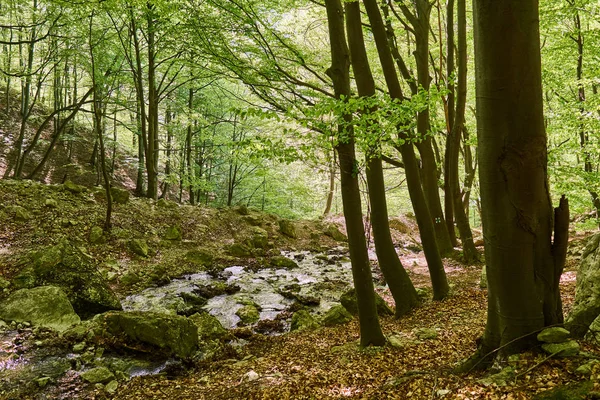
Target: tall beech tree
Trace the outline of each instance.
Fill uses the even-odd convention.
[[[373,284],[364,230],[360,191],[357,173],[357,162],[355,154],[355,146],[351,121],[352,116],[347,112],[341,117],[343,121],[339,124],[338,141],[335,147],[339,158],[342,199],[348,239],[353,279],[357,298],[360,329],[360,342],[361,346],[375,345],[380,346],[385,344],[386,340],[381,329],[377,313]],[[327,71],[333,82],[335,97],[342,101],[347,100],[350,95],[350,78],[349,74],[350,60],[350,53],[346,42],[344,28],[344,12],[340,0],[325,0],[331,50],[331,66]]]
[[[482,216],[488,283],[488,311],[486,328],[477,353],[466,365],[470,368],[481,361],[481,357],[497,349],[499,357],[518,351],[535,343],[535,333],[544,327],[563,322],[559,283],[565,259],[568,233],[568,201],[562,196],[559,207],[553,211],[547,181],[547,148],[543,112],[538,7],[538,0],[474,0],[476,94]]]
[[[368,185],[369,200],[371,204],[370,213],[375,247],[379,266],[389,287],[395,301],[397,318],[402,316],[418,305],[418,297],[415,289],[395,250],[390,231],[380,144],[376,142],[367,154],[367,165],[366,174]],[[360,12],[360,4],[357,0],[345,3],[348,40],[352,67],[359,96],[368,97],[375,95],[375,82],[370,67],[363,36]],[[374,128],[372,123],[368,128]],[[364,113],[369,113],[368,108]]]

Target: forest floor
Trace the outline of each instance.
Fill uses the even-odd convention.
[[[121,383],[115,394],[109,395],[103,389],[83,383],[76,374],[38,393],[9,398],[154,399],[422,399],[529,399],[557,388],[587,384],[583,390],[589,392],[600,377],[600,371],[594,369],[591,378],[577,375],[574,370],[591,358],[600,357],[600,349],[584,341],[579,342],[584,355],[565,359],[548,357],[536,349],[511,359],[515,372],[503,382],[490,383],[489,372],[474,371],[464,374],[454,374],[452,369],[475,352],[477,342],[485,327],[487,290],[480,288],[481,265],[468,266],[448,257],[444,262],[451,288],[450,296],[441,302],[425,298],[420,307],[400,319],[381,317],[384,334],[400,337],[405,346],[391,346],[358,348],[359,331],[357,318],[347,324],[279,335],[252,334],[246,345],[231,354],[191,364],[174,374],[135,377]],[[288,249],[321,251],[340,245],[323,234],[315,236],[316,231],[333,222],[341,226],[343,218],[336,217],[326,221],[297,221],[298,239],[287,238],[278,232],[277,217],[250,211],[249,217],[236,209],[214,209],[168,204],[164,207],[146,199],[133,199],[126,205],[116,205],[112,232],[106,244],[89,244],[89,228],[102,222],[105,204],[93,189],[73,194],[62,187],[2,180],[0,187],[0,275],[9,280],[23,267],[22,258],[41,247],[55,244],[65,237],[84,247],[101,271],[112,258],[119,266],[118,277],[110,286],[121,296],[138,292],[157,283],[145,271],[162,264],[171,278],[194,272],[191,265],[182,262],[181,252],[200,244],[213,251],[218,262],[224,265],[241,265],[240,260],[227,254],[226,248],[244,239],[251,226],[244,221],[253,216],[260,219],[273,243],[272,254]],[[410,217],[402,216],[395,219],[393,234],[402,261],[416,287],[432,292],[425,260],[419,246],[416,225]],[[573,303],[578,254],[586,234],[581,233],[573,239],[568,264],[561,280],[565,316]],[[151,248],[149,258],[136,257],[127,249],[127,240],[132,237],[146,237]],[[184,240],[175,245],[166,245],[160,235],[175,221],[182,227]],[[14,205],[25,207],[32,217],[24,222],[11,218]],[[132,286],[122,285],[123,274],[137,272],[141,280]],[[424,328],[435,329],[435,338],[426,339],[420,334]],[[48,208],[44,203],[49,196],[57,201],[58,208]],[[393,302],[388,291],[384,289],[379,292],[392,306]],[[261,264],[260,258],[248,258],[244,263]],[[375,278],[381,280],[380,271],[375,267]]]

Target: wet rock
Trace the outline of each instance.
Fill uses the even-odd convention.
[[[222,282],[218,281],[208,285],[197,285],[197,288],[193,290],[193,293],[208,299],[225,294],[231,295],[240,291],[240,287],[234,284],[229,284]]]
[[[110,191],[113,202],[117,204],[125,204],[129,201],[130,195],[129,191],[122,189],[114,187],[111,187]]]
[[[106,238],[104,235],[104,231],[101,227],[97,226],[93,226],[90,231],[89,238],[90,243],[93,244],[101,244],[106,242]]]
[[[190,262],[198,266],[206,267],[212,265],[214,257],[213,257],[212,253],[207,250],[203,249],[195,249],[187,252],[185,256],[186,261]]]
[[[228,331],[224,328],[217,318],[205,312],[195,313],[188,318],[197,326],[198,330],[198,335],[201,340],[205,340],[220,339],[225,337],[229,335]]]
[[[177,310],[179,315],[189,316],[203,311],[202,307],[206,305],[207,299],[201,296],[199,296],[193,293],[182,292],[179,295],[184,301],[187,308],[183,310]]]
[[[144,257],[148,257],[149,251],[148,245],[146,241],[143,239],[133,239],[129,241],[129,249],[134,253],[140,256]]]
[[[336,305],[331,308],[325,315],[322,320],[322,324],[325,326],[330,326],[344,324],[352,320],[352,314],[349,313],[344,306],[340,305]]]
[[[115,394],[118,388],[119,384],[117,380],[113,380],[106,384],[106,385],[104,388],[105,391],[109,394]]]
[[[279,229],[282,234],[291,238],[297,238],[296,226],[295,225],[292,221],[284,219],[279,220]]]
[[[282,289],[277,292],[284,297],[290,299],[295,300],[299,303],[306,306],[315,306],[320,304],[320,299],[315,296],[300,293],[299,287],[298,290],[290,290]]]
[[[53,286],[43,286],[30,289],[22,289],[13,293],[0,304],[0,318],[6,321],[29,322],[36,326],[48,327],[61,332],[66,330],[73,325],[80,323],[80,318],[75,312],[65,293],[60,288]]]
[[[95,323],[100,323],[104,328],[106,334],[115,337],[125,336],[130,341],[139,342],[156,347],[162,350],[180,357],[191,357],[198,347],[198,329],[192,321],[182,316],[169,315],[147,312],[125,312],[112,311],[94,317]]]
[[[114,380],[115,376],[108,368],[104,367],[97,367],[91,369],[84,372],[80,375],[83,380],[89,383],[95,384],[98,383],[106,383],[110,381]]]
[[[571,340],[561,343],[547,343],[542,345],[542,349],[549,354],[555,354],[559,357],[569,357],[577,355],[579,352],[579,345],[575,340]]]
[[[312,330],[317,328],[320,326],[319,324],[312,314],[311,314],[306,310],[300,310],[295,312],[292,316],[290,331],[295,331]]]
[[[242,324],[246,324],[247,325],[256,323],[260,319],[260,315],[259,311],[256,306],[248,304],[244,306],[236,311],[236,315],[240,318]]]
[[[600,314],[600,232],[590,237],[582,253],[582,260],[577,273],[577,279],[574,305],[565,323],[565,328],[570,331],[574,337],[583,337],[592,323]]]
[[[333,224],[329,224],[331,225],[328,225],[324,233],[328,236],[337,241],[346,241],[348,240],[346,235],[341,232],[337,225]]]
[[[269,262],[271,266],[278,268],[289,269],[298,268],[298,264],[293,260],[284,256],[272,256]]]
[[[181,228],[177,226],[171,226],[169,227],[168,227],[164,235],[164,239],[166,240],[175,241],[179,241],[182,239],[182,235]]]
[[[537,340],[541,342],[550,343],[560,343],[564,342],[568,340],[570,336],[570,332],[562,327],[551,327],[543,330],[537,336]]]
[[[344,292],[340,298],[340,303],[345,307],[347,311],[353,315],[358,315],[358,306],[356,296],[356,292],[354,288]],[[385,301],[379,294],[375,293],[375,297],[378,315],[392,315],[394,314],[393,310],[389,307]]]

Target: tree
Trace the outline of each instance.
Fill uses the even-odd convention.
[[[357,174],[357,161],[355,155],[355,148],[350,114],[345,112],[342,117],[344,122],[339,124],[339,136],[336,148],[340,164],[342,198],[351,260],[353,279],[357,298],[360,328],[360,336],[361,346],[375,345],[380,346],[387,342],[380,326],[376,308],[374,290],[364,230],[360,193]],[[344,23],[344,13],[340,0],[326,0],[326,4],[332,60],[328,73],[332,80],[336,97],[342,101],[347,100],[350,95],[350,79],[349,75],[350,55],[345,38]]]
[[[559,283],[565,259],[568,231],[568,201],[563,197],[554,213],[554,242],[553,237],[553,213],[547,179],[547,148],[543,114],[538,7],[537,0],[509,0],[503,1],[475,0],[474,10],[477,114],[482,216],[488,284],[488,311],[486,328],[477,354],[465,365],[469,368],[478,363],[483,356],[499,348],[500,357],[526,348],[535,342],[535,333],[544,327],[563,322]]]

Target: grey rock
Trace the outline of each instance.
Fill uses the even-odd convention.
[[[65,293],[60,288],[53,286],[42,286],[31,289],[22,289],[14,292],[0,304],[0,318],[6,321],[25,322],[30,322],[36,326],[48,327],[60,332],[64,331],[72,326],[80,323],[80,318],[75,312]]]

